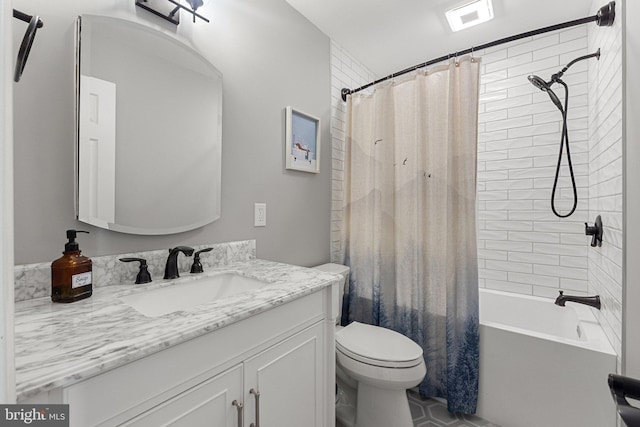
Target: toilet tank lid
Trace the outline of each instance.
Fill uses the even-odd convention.
[[[317,269],[326,272],[337,274],[344,276],[349,273],[350,269],[348,266],[340,265],[342,264],[331,263],[328,263],[317,266],[312,268]]]

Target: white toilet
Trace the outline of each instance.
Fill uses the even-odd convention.
[[[412,427],[413,423],[406,394],[406,390],[420,384],[426,373],[422,348],[412,340],[394,331],[385,328],[354,322],[345,327],[339,326],[342,312],[342,302],[350,267],[336,264],[325,264],[314,268],[324,271],[342,275],[343,279],[338,292],[339,304],[338,319],[336,329],[336,381],[339,389],[336,398],[336,419],[346,427]]]

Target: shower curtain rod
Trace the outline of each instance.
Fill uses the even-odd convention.
[[[534,30],[504,38],[439,57],[392,74],[367,84],[354,89],[343,88],[341,91],[342,100],[346,102],[347,96],[365,89],[392,78],[414,71],[418,69],[444,61],[457,56],[492,47],[513,41],[557,30],[575,26],[595,21],[598,26],[612,26],[615,18],[615,1],[611,1],[606,5],[600,8],[596,15]]]

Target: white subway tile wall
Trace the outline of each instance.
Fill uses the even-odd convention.
[[[622,232],[622,98],[622,19],[617,18],[611,28],[589,27],[589,51],[601,50],[600,60],[591,62],[588,69],[590,82],[588,90],[589,102],[588,115],[589,129],[589,223],[593,223],[598,214],[602,217],[604,233],[602,247],[588,249],[588,294],[600,294],[603,307],[598,314],[599,320],[618,355],[622,354],[621,344],[622,328]],[[592,10],[595,14],[602,4],[595,0],[592,4]]]
[[[577,211],[567,219],[556,218],[551,211],[550,200],[556,167],[562,127],[562,115],[546,94],[529,83],[526,76],[533,74],[547,80],[574,58],[586,54],[588,46],[586,27],[577,27],[492,48],[482,53],[478,156],[478,234],[480,287],[554,298],[564,286],[574,294],[586,294],[588,290],[587,247],[589,240],[584,234],[584,223],[588,218],[589,179],[587,77],[587,63],[574,64],[564,77],[570,89],[568,122],[570,146],[579,199]],[[556,199],[558,212],[567,213],[572,205],[572,193],[567,164],[563,161]],[[563,102],[565,94],[562,86],[556,84],[553,88]]]
[[[482,57],[479,109],[477,218],[478,222],[479,287],[554,298],[560,289],[579,295],[599,293],[604,301],[599,317],[616,351],[621,355],[622,245],[622,166],[621,19],[611,28],[580,26],[503,45],[475,54]],[[574,64],[562,79],[569,85],[569,106],[568,123],[570,147],[579,199],[576,212],[570,218],[560,219],[552,213],[550,203],[562,128],[561,114],[546,94],[529,83],[526,77],[532,73],[547,80],[573,59],[598,49],[603,52],[600,61],[592,59]],[[353,88],[373,80],[375,76],[339,46],[332,41],[332,127],[334,168],[333,173],[332,262],[341,262],[340,230],[343,200],[345,116],[345,106],[340,97],[341,87]],[[556,197],[557,211],[565,214],[571,209],[573,199],[565,152]],[[589,246],[590,238],[584,234],[584,222],[592,223],[598,214],[602,215],[605,231],[603,247],[594,249]],[[563,102],[565,94],[560,84],[552,87]],[[601,5],[594,1],[594,14]]]
[[[332,212],[331,217],[332,225],[331,248],[331,262],[342,262],[341,229],[342,213],[344,198],[344,152],[346,124],[346,104],[342,101],[341,94],[342,88],[355,88],[375,80],[375,75],[335,42],[331,41],[332,90],[331,94],[332,104],[331,129],[332,137]]]

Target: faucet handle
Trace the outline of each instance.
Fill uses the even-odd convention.
[[[123,262],[140,262],[140,265],[138,274],[136,277],[135,284],[141,284],[148,283],[152,282],[152,279],[148,269],[147,261],[142,258],[120,258],[119,260]]]
[[[585,234],[592,236],[591,247],[602,247],[603,229],[602,220],[600,215],[598,215],[595,221],[594,226],[590,226],[585,221]]]
[[[211,251],[214,248],[210,247],[198,251],[194,253],[194,257],[192,266],[191,267],[190,273],[195,274],[204,272],[203,271],[203,267],[200,261],[200,253],[207,252]]]
[[[559,295],[562,296],[563,294],[563,290],[559,290]]]

